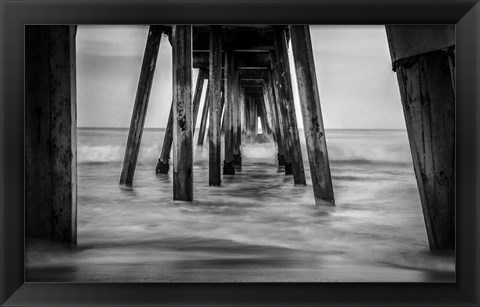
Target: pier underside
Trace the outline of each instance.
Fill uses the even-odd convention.
[[[228,26],[152,25],[149,29],[119,184],[132,187],[161,38],[165,33],[172,47],[173,71],[173,96],[169,113],[165,112],[168,123],[157,165],[152,165],[152,171],[161,174],[173,172],[173,200],[194,201],[193,150],[193,135],[198,135],[196,146],[208,146],[208,184],[213,187],[225,185],[225,181],[240,180],[243,169],[242,146],[251,143],[273,142],[277,151],[278,164],[296,187],[304,187],[307,183],[305,169],[309,170],[315,204],[334,206],[335,200],[309,26],[303,25],[250,26],[234,25]],[[75,26],[27,26],[26,31],[26,94],[25,98],[26,120],[26,235],[73,243],[77,240],[76,133]],[[429,243],[431,249],[450,250],[455,248],[455,41],[454,26],[386,26],[394,70],[397,74],[413,161]],[[295,69],[309,166],[304,166],[292,86],[291,69]],[[192,89],[192,68],[199,70],[198,79]],[[295,68],[290,68],[288,56],[292,51]],[[201,113],[199,129],[195,131],[196,117]]]

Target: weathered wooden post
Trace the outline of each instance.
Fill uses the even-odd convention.
[[[254,140],[255,142],[258,136],[258,116],[259,118],[258,106],[259,102],[258,101],[258,97],[254,96],[252,100],[253,100],[253,105],[254,119],[252,123],[253,125],[253,134]]]
[[[451,71],[452,61],[451,55],[455,44],[455,25],[438,25],[406,26],[386,26],[388,40],[393,64],[393,68],[397,75],[414,167],[422,205],[430,249],[450,250],[455,248],[455,103],[454,76]]]
[[[266,76],[265,83],[265,91],[267,98],[267,102],[272,112],[272,120],[274,124],[275,130],[275,134],[276,139],[275,140],[277,144],[277,152],[278,166],[286,166],[285,162],[284,145],[284,138],[283,129],[281,123],[280,124],[281,117],[278,111],[277,104],[275,101],[275,96],[272,84],[273,83],[272,74],[270,70]]]
[[[156,166],[156,173],[167,174],[169,170],[169,165],[170,153],[172,145],[173,139],[173,101],[170,108],[170,110],[166,128],[162,148],[161,153]]]
[[[221,70],[222,64],[222,56],[221,52],[222,48],[221,34],[222,34],[221,26],[210,26],[209,61],[209,92],[210,96],[209,101],[209,107],[210,111],[209,118],[209,128],[208,132],[209,140],[209,186],[220,186],[221,182],[221,175],[220,171],[221,159],[221,139],[220,131],[221,103],[222,99],[221,95],[222,79],[222,74]]]
[[[193,127],[192,125],[193,135],[195,132],[195,128],[197,120],[200,105],[201,97],[203,90],[204,83],[206,75],[206,70],[202,68],[200,68],[198,73],[196,86],[193,101]]]
[[[193,158],[192,97],[191,89],[192,59],[192,27],[189,25],[172,25],[173,83],[173,132],[174,136],[173,141],[173,200],[193,201]]]
[[[145,120],[156,64],[162,33],[162,29],[158,26],[150,26],[139,80],[137,90],[127,142],[120,180],[120,184],[124,184],[128,186],[132,185],[142,137]]]
[[[263,97],[259,97],[258,100],[259,102],[258,107],[258,111],[261,126],[262,130],[262,135],[265,136],[269,134],[269,128],[265,119],[266,117],[264,106],[264,102]]]
[[[226,59],[225,72],[225,90],[224,95],[225,99],[224,124],[225,122],[224,133],[224,150],[225,150],[224,154],[225,160],[224,159],[223,175],[234,175],[235,171],[233,163],[234,147],[234,125],[233,121],[234,113],[234,95],[233,91],[234,87],[234,80],[235,76],[234,67],[234,61],[233,52],[230,50],[228,50],[225,55]]]
[[[293,99],[292,82],[291,83],[290,69],[288,59],[288,53],[285,34],[283,26],[273,26],[273,32],[275,48],[275,55],[276,65],[274,65],[275,74],[279,80],[276,83],[278,90],[278,96],[276,95],[277,101],[284,111],[286,127],[287,134],[285,139],[291,151],[290,151],[294,184],[306,185],[306,181],[305,176],[299,136]]]
[[[234,140],[234,154],[233,156],[234,160],[234,164],[237,168],[237,170],[241,170],[242,161],[241,150],[241,145],[242,135],[241,130],[242,116],[243,94],[239,87],[239,74],[238,70],[235,71],[234,90],[234,100],[235,104],[234,106],[235,110]]]
[[[265,85],[263,85],[262,88],[262,95],[263,93],[262,100],[262,108],[264,111],[265,118],[266,120],[268,133],[273,135],[273,136],[275,140],[275,129],[274,120],[272,116],[272,111],[269,104],[268,99],[268,97],[266,93]]]
[[[249,126],[250,142],[255,142],[257,135],[258,131],[257,124],[258,121],[257,116],[257,109],[256,105],[255,98],[254,96],[250,96],[249,99],[249,121],[250,119]]]
[[[156,166],[156,173],[167,174],[169,170],[169,165],[170,153],[172,145],[173,139],[173,101],[170,108],[169,115],[164,137],[161,154]],[[203,89],[203,85],[206,73],[204,69],[200,69],[198,74],[195,93],[193,101],[194,114],[193,117],[193,133],[195,129],[196,120],[200,103],[201,96]]]
[[[303,119],[305,137],[315,200],[318,205],[323,199],[334,205],[334,196],[326,141],[317,81],[316,76],[314,59],[310,34],[309,25],[293,25],[289,27],[292,41],[292,47],[295,63],[298,88]]]
[[[199,131],[197,142],[197,146],[203,146],[204,138],[207,124],[209,107],[209,103],[210,95],[209,88],[207,85],[207,89],[205,97],[204,105],[203,109],[202,114]]]
[[[243,125],[244,129],[244,133],[246,138],[246,141],[249,142],[251,141],[250,126],[250,96],[245,94],[245,89],[241,89],[244,93],[244,114],[245,120]]]
[[[49,26],[27,25],[25,29],[25,233],[26,237],[42,237],[47,239],[72,243],[77,243],[77,165],[76,146],[77,124],[76,101],[76,47],[75,40],[76,26],[67,26],[61,25]]]
[[[277,111],[278,119],[284,151],[284,163],[285,175],[292,175],[292,148],[291,141],[289,141],[289,130],[288,121],[286,115],[286,109],[279,99],[280,95],[280,90],[279,92],[280,84],[280,71],[277,69],[273,69],[272,78],[272,86],[274,94],[274,100]],[[272,57],[274,63],[276,63],[274,54]]]

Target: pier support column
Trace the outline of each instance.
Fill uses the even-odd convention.
[[[222,74],[221,70],[222,64],[222,56],[221,52],[222,48],[221,35],[221,26],[210,26],[209,65],[209,92],[210,96],[209,101],[209,130],[208,134],[209,138],[209,186],[220,186],[221,182],[221,175],[220,171],[221,163],[221,141],[220,124],[222,108],[222,96],[221,92],[222,82]]]
[[[258,111],[261,126],[262,130],[262,135],[264,136],[268,135],[268,131],[267,124],[265,120],[265,112],[263,107],[264,103],[262,96],[261,98],[260,96],[258,102],[259,100],[258,108],[257,113]]]
[[[72,243],[77,242],[77,198],[76,137],[77,133],[76,94],[76,49],[75,40],[76,26],[48,26],[26,25],[25,30],[25,233],[26,237],[37,237]]]
[[[241,170],[242,161],[241,150],[241,145],[242,135],[241,131],[242,115],[243,96],[240,90],[239,85],[239,74],[238,70],[235,71],[234,90],[234,100],[235,104],[234,106],[235,110],[234,121],[235,125],[234,126],[234,164],[238,170]]]
[[[120,184],[124,184],[128,186],[132,186],[139,151],[141,142],[150,93],[152,85],[162,33],[161,27],[156,26],[150,26],[139,80],[137,90],[131,121],[127,142],[120,179]]]
[[[257,118],[257,109],[256,104],[255,97],[251,96],[249,96],[249,128],[250,142],[255,142],[258,131],[257,126],[258,119]]]
[[[199,110],[202,93],[203,91],[204,83],[206,75],[206,70],[202,68],[200,68],[198,73],[194,96],[193,101],[193,124],[192,126],[193,134],[195,133],[195,129]]]
[[[235,99],[233,91],[234,87],[234,80],[235,76],[234,67],[234,59],[232,51],[227,51],[225,55],[226,59],[225,72],[225,89],[224,94],[225,100],[224,123],[225,123],[224,130],[224,158],[223,175],[235,175],[234,162],[234,121],[233,121],[235,113],[234,99]]]
[[[173,80],[173,132],[174,136],[173,141],[173,200],[193,201],[193,159],[192,96],[191,82],[192,76],[192,27],[189,25],[174,25],[172,28]]]
[[[294,180],[294,184],[306,185],[306,181],[305,176],[299,136],[294,105],[289,63],[288,60],[288,53],[285,34],[283,26],[273,26],[273,32],[275,48],[275,55],[276,65],[274,65],[275,74],[278,78],[278,82],[277,86],[278,90],[277,102],[281,105],[284,110],[287,134],[285,139],[291,151],[291,157],[292,169]]]
[[[165,134],[160,157],[158,160],[156,168],[156,173],[167,174],[169,170],[169,165],[170,153],[172,145],[173,139],[173,101],[170,108],[168,120],[165,132]],[[200,102],[201,96],[203,89],[203,84],[205,79],[206,73],[205,69],[200,69],[198,74],[195,93],[193,101],[193,122],[192,129],[194,133]]]
[[[273,122],[272,114],[265,88],[263,85],[262,90],[262,95],[263,93],[262,100],[262,108],[264,111],[265,118],[267,125],[267,130],[268,134],[271,134],[274,138],[275,140],[275,128]]]
[[[207,124],[208,117],[209,105],[210,93],[208,89],[208,84],[206,93],[205,98],[199,130],[197,142],[197,146],[203,146]]]
[[[309,27],[308,25],[294,25],[289,27],[292,41],[292,48],[295,62],[296,74],[304,127],[309,163],[315,200],[318,205],[323,199],[334,205],[334,196],[326,141],[319,94]]]
[[[285,166],[284,142],[283,137],[284,139],[282,127],[280,123],[280,116],[277,110],[277,104],[275,101],[275,96],[272,84],[272,74],[270,70],[266,77],[265,82],[265,86],[266,102],[270,107],[272,114],[272,121],[275,128],[275,133],[274,134],[277,145],[277,157],[279,166]]]
[[[246,141],[249,142],[251,141],[250,126],[250,96],[245,94],[245,92],[243,88],[242,90],[244,93],[244,107],[243,112],[244,110],[244,116],[245,120],[243,124],[244,133]]]
[[[173,139],[173,102],[172,102],[169,113],[169,115],[165,132],[160,158],[158,160],[156,168],[156,173],[167,174],[169,170],[169,165],[170,153],[172,145]]]
[[[455,246],[455,96],[453,75],[451,71],[452,59],[450,55],[455,43],[455,25],[441,26],[386,26],[387,34],[394,70],[397,74],[413,161],[426,227],[430,249],[435,250],[453,250]]]
[[[272,75],[272,86],[274,90],[274,101],[276,105],[278,118],[283,145],[284,151],[284,163],[285,175],[293,175],[292,166],[292,146],[289,140],[289,136],[290,134],[289,130],[289,126],[287,118],[285,105],[283,104],[279,98],[280,96],[280,72],[278,69],[274,69]],[[275,60],[275,56],[273,56],[274,62]]]

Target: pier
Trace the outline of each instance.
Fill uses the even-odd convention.
[[[152,25],[149,29],[133,109],[126,148],[119,181],[121,185],[132,186],[143,132],[160,44],[169,43],[172,47],[173,73],[173,95],[169,112],[164,114],[168,121],[157,165],[152,165],[152,173],[165,174],[173,172],[173,200],[194,201],[193,155],[194,135],[198,136],[196,146],[208,146],[209,154],[208,182],[211,187],[222,186],[222,176],[233,176],[242,171],[242,144],[269,141],[274,142],[277,150],[277,165],[282,167],[286,176],[292,176],[294,185],[305,186],[307,182],[304,168],[296,113],[301,111],[314,199],[317,205],[335,206],[335,200],[324,124],[309,27],[305,25],[235,25],[230,26]],[[26,140],[25,167],[26,173],[25,216],[27,237],[42,237],[75,244],[77,227],[76,176],[76,87],[75,26],[26,26],[26,75],[25,96]],[[431,250],[453,250],[455,246],[455,26],[390,26],[386,27],[393,68],[397,75],[415,173]],[[293,68],[297,79],[300,110],[295,109],[291,76]],[[198,77],[192,89],[192,68],[198,70]],[[201,113],[199,130],[195,131],[196,119]],[[294,67],[290,67],[289,52],[293,55]],[[200,109],[202,96],[206,101]],[[224,146],[223,162],[221,150],[223,142]],[[165,35],[169,38],[164,42],[161,38]]]

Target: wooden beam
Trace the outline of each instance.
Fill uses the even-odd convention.
[[[142,137],[144,124],[153,80],[162,33],[161,28],[154,26],[150,26],[139,80],[129,132],[120,179],[120,184],[124,184],[128,186],[132,186],[139,151]]]
[[[274,35],[276,64],[274,68],[277,72],[279,82],[278,91],[279,92],[278,101],[285,109],[285,119],[288,126],[286,139],[290,146],[291,152],[292,169],[294,180],[294,184],[302,185],[306,185],[306,181],[305,176],[299,136],[293,98],[292,84],[290,74],[290,70],[288,58],[288,53],[285,34],[285,30],[283,26],[274,26],[273,29]]]
[[[192,119],[192,93],[191,82],[192,67],[191,58],[192,30],[190,25],[174,25],[172,29],[173,79],[173,136],[173,200],[193,201],[193,144],[192,140],[193,136]]]
[[[266,68],[270,68],[271,66],[269,54],[268,52],[257,53],[247,52],[234,52],[235,62],[235,69],[243,69],[247,68],[251,70],[258,69]],[[193,68],[208,68],[209,64],[209,52],[195,52],[193,55]],[[222,68],[226,68],[223,65]]]
[[[292,47],[295,63],[296,74],[302,114],[309,162],[314,195],[316,204],[321,204],[322,200],[334,205],[334,195],[329,162],[319,94],[316,76],[314,59],[309,27],[308,25],[295,25],[290,27],[290,33],[292,41]]]
[[[245,87],[249,87],[261,89],[264,85],[264,79],[248,79],[242,78],[244,79],[240,79],[241,84]]]
[[[209,186],[220,186],[221,182],[220,163],[221,165],[221,149],[220,128],[221,104],[222,96],[221,98],[222,77],[221,73],[222,61],[222,57],[221,52],[222,48],[221,33],[221,26],[210,26],[209,33],[209,48],[210,52],[209,67],[209,95],[210,93],[209,106],[210,111],[209,118]]]
[[[431,38],[452,37],[442,32],[454,33],[454,24],[446,28],[442,26],[422,26],[418,28],[401,26],[387,26],[387,35],[392,56],[393,67],[396,70],[408,135],[427,233],[430,249],[435,250],[455,250],[455,91],[453,86],[454,82],[450,66],[453,40],[449,43],[450,47],[445,48],[445,42],[432,42]],[[419,42],[426,53],[419,52],[416,44],[412,45],[411,41]],[[422,28],[433,36],[423,39]],[[402,50],[405,57],[399,56],[397,50]],[[408,35],[400,35],[404,31],[408,31]]]
[[[233,51],[237,50],[242,51],[268,51],[273,49],[273,41],[271,27],[265,27],[263,28],[253,27],[224,26],[221,34],[220,35],[222,41],[221,42],[224,46],[229,48]],[[209,33],[208,26],[194,26],[193,30],[194,34],[193,45],[193,51],[209,51]]]

